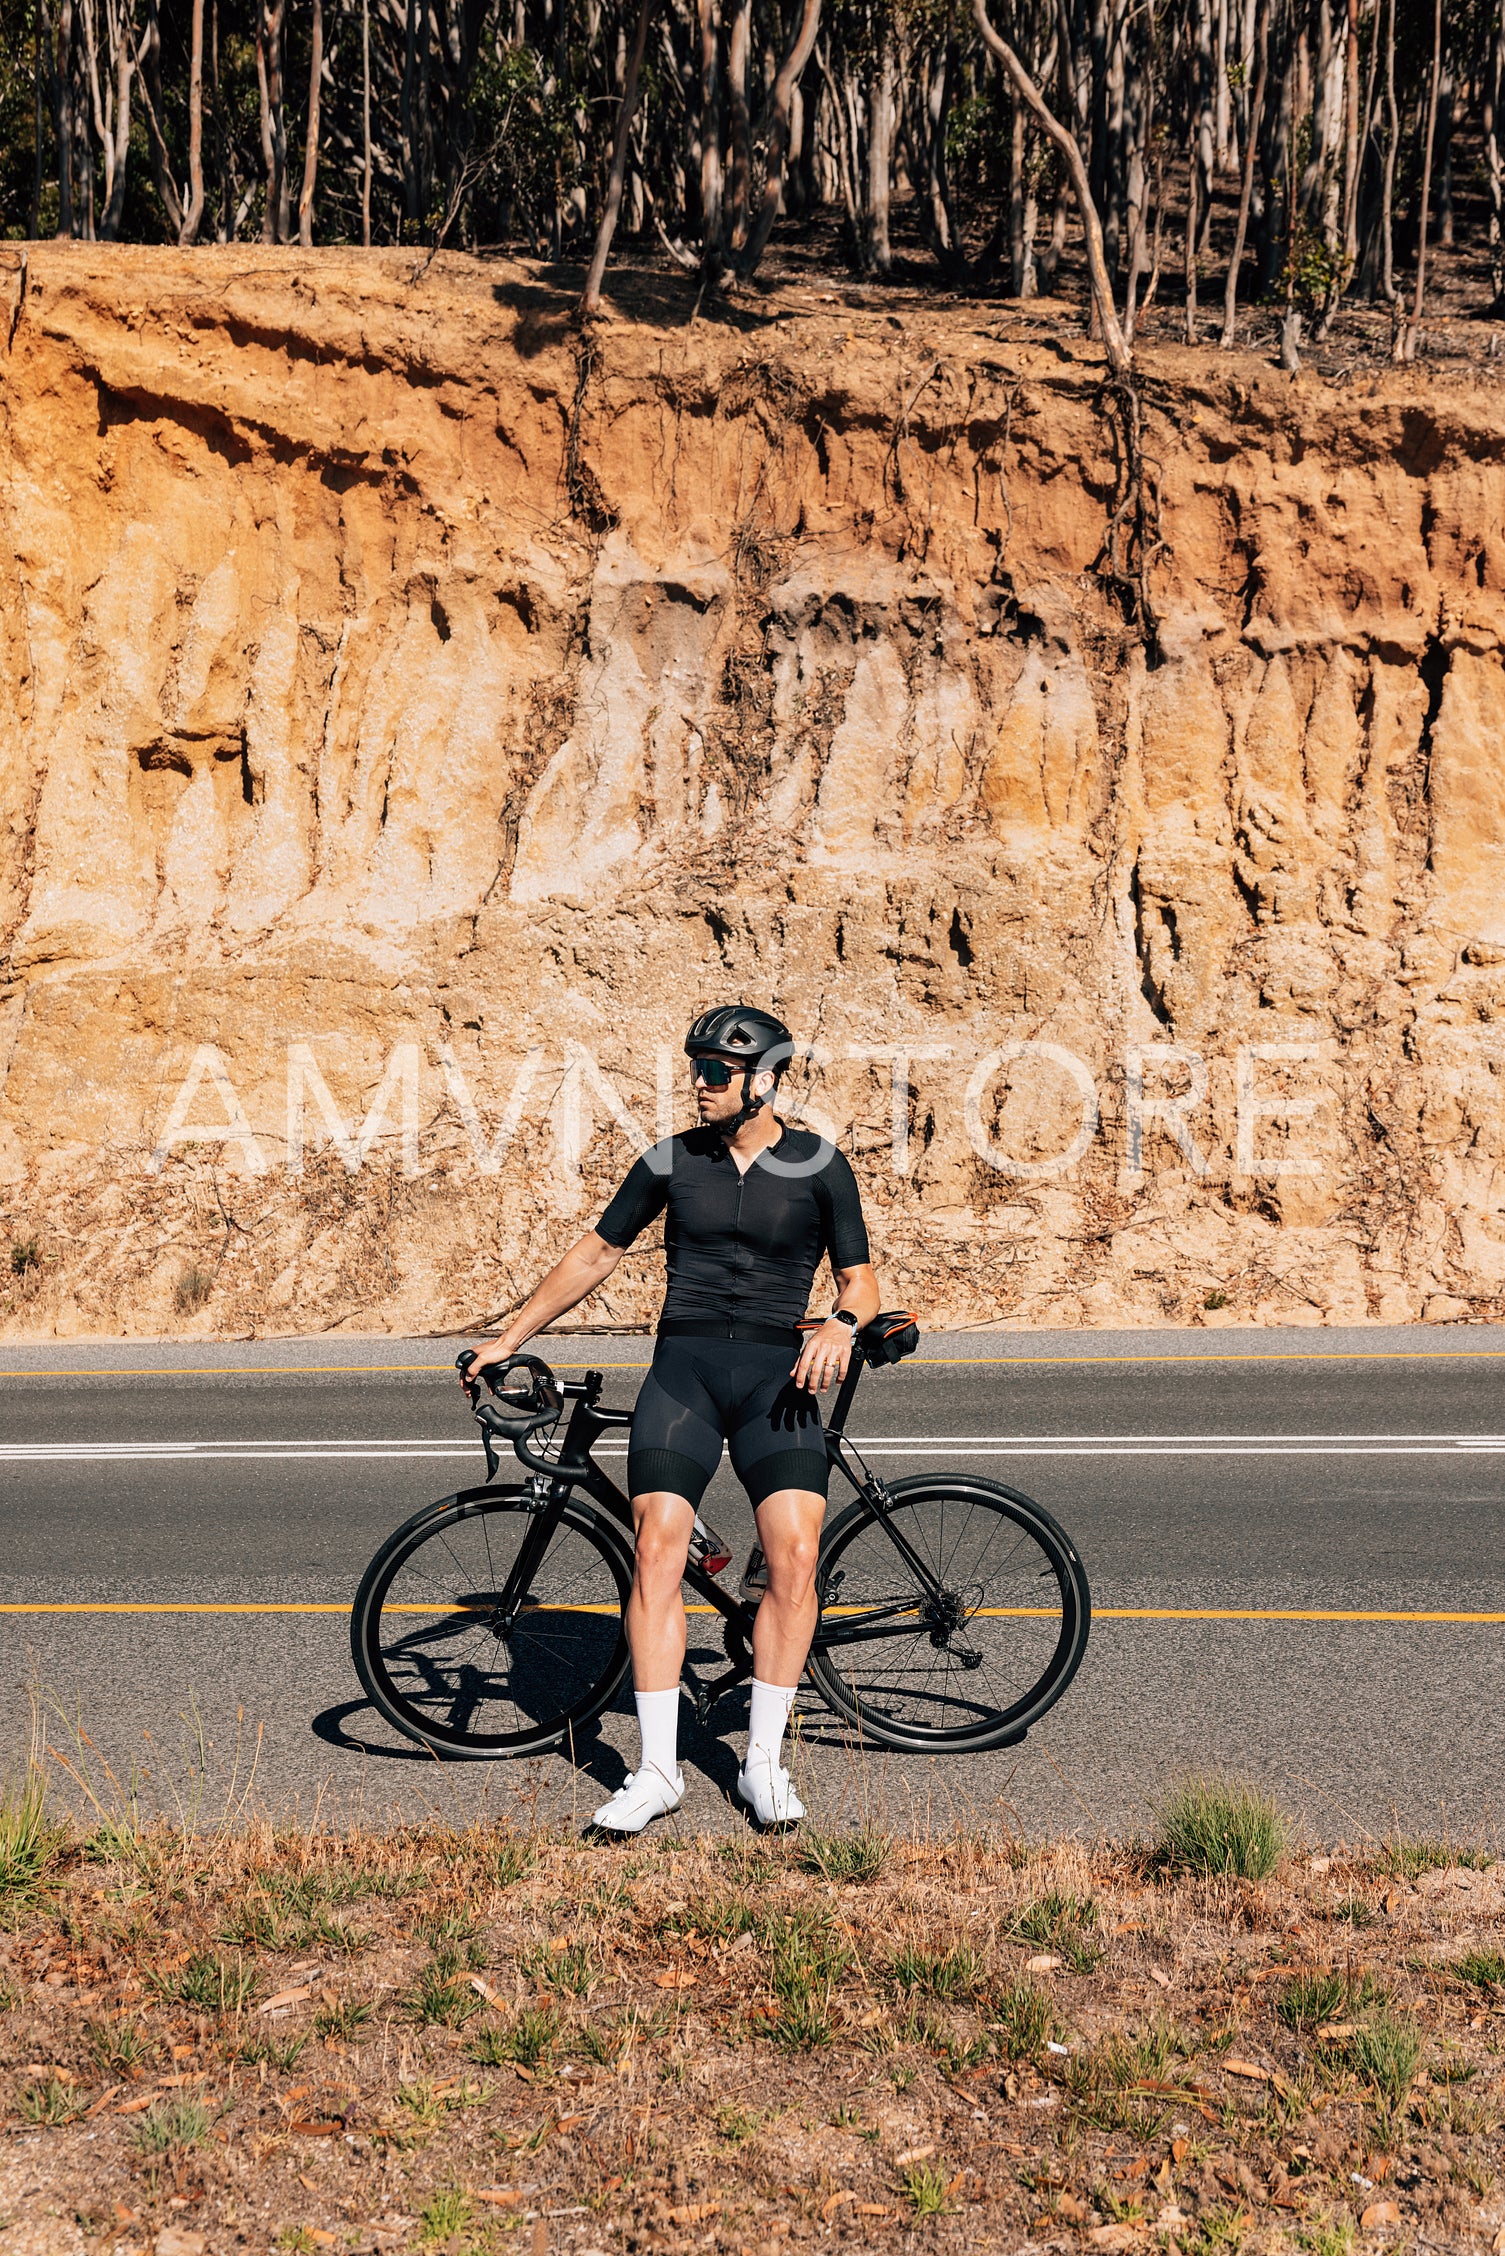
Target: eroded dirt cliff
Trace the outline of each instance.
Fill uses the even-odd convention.
[[[1498,1168],[1505,1135],[1505,398],[1489,384],[1399,372],[1333,386],[1232,357],[1157,351],[1144,368],[1146,435],[1161,489],[1152,632],[1128,624],[1097,571],[1117,472],[1093,354],[992,310],[793,294],[716,325],[639,296],[580,348],[565,296],[525,269],[441,258],[416,286],[398,254],[106,251],[39,249],[9,286],[0,374],[0,922],[7,983],[0,998],[1,1317],[11,1331],[439,1326],[493,1312],[581,1225],[634,1150],[610,1097],[644,1128],[685,1113],[675,1045],[692,1009],[729,995],[774,1000],[817,1054],[794,1092],[851,1150],[865,1181],[887,1293],[939,1322],[1328,1320],[1505,1314]],[[629,1259],[594,1314],[624,1324],[652,1313],[656,1258]],[[1188,1103],[1134,1127],[1137,1092]]]

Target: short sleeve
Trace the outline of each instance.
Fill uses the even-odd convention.
[[[596,1234],[617,1249],[626,1249],[665,1208],[669,1188],[671,1148],[666,1142],[643,1154],[635,1163],[596,1224]]]
[[[825,1219],[826,1247],[833,1269],[847,1269],[869,1263],[871,1256],[857,1182],[846,1156],[834,1150],[816,1181]]]

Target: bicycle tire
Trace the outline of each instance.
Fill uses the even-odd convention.
[[[1019,1741],[1064,1693],[1080,1665],[1090,1631],[1091,1599],[1086,1573],[1066,1532],[1032,1499],[988,1480],[923,1475],[893,1483],[886,1492],[898,1526],[940,1579],[959,1618],[949,1629],[947,1611],[917,1596],[915,1630],[896,1630],[869,1644],[822,1645],[819,1626],[808,1672],[826,1702],[872,1743],[908,1752],[978,1752]],[[815,1578],[822,1621],[836,1630],[872,1609],[874,1622],[915,1590],[915,1579],[867,1498],[859,1498],[830,1526],[822,1545]],[[960,1527],[946,1551],[946,1506],[988,1514],[981,1548],[969,1547]],[[1012,1696],[992,1706],[993,1656],[1026,1679]],[[985,1569],[985,1557],[999,1531],[1017,1530],[1009,1556]],[[1003,1602],[1010,1597],[1039,1597],[1038,1583],[1053,1576],[1060,1606]]]
[[[385,1541],[366,1568],[351,1612],[351,1650],[356,1671],[373,1706],[391,1727],[447,1760],[491,1760],[542,1753],[570,1739],[608,1707],[630,1666],[622,1617],[632,1582],[631,1553],[607,1521],[588,1504],[568,1499],[535,1582],[553,1585],[522,1611],[505,1646],[484,1601],[497,1588],[537,1505],[530,1489],[487,1486],[446,1497],[414,1514]],[[481,1713],[498,1725],[510,1709],[514,1717],[505,1728],[480,1728]],[[558,1708],[517,1721],[557,1697]]]

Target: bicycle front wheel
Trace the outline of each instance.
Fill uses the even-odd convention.
[[[1027,1497],[986,1480],[919,1476],[893,1484],[882,1508],[863,1496],[831,1525],[816,1568],[820,1619],[808,1669],[824,1699],[874,1743],[907,1751],[975,1752],[1017,1741],[1060,1698],[1080,1664],[1090,1628],[1090,1594],[1085,1573],[1070,1540],[1049,1514]]]
[[[610,1525],[588,1505],[568,1500],[510,1624],[499,1604],[521,1545],[535,1522],[535,1502],[529,1490],[487,1487],[449,1497],[414,1516],[384,1544],[365,1572],[351,1615],[352,1652],[357,1674],[376,1708],[395,1729],[448,1759],[485,1759],[537,1753],[560,1744],[599,1715],[614,1697],[629,1664],[622,1616],[633,1580],[630,1553]]]

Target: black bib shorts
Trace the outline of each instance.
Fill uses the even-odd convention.
[[[633,1496],[663,1491],[683,1496],[697,1508],[727,1446],[732,1466],[755,1509],[774,1491],[795,1488],[826,1496],[829,1469],[818,1402],[809,1389],[796,1387],[790,1375],[800,1342],[793,1331],[784,1345],[701,1336],[661,1337],[635,1406],[628,1460],[628,1489]]]

